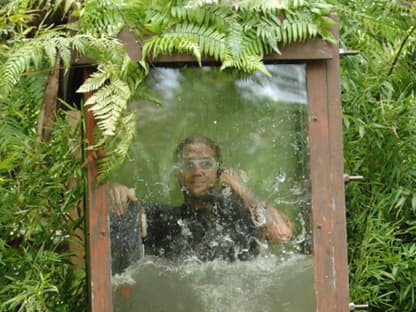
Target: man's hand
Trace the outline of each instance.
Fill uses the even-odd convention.
[[[235,171],[231,169],[225,169],[219,178],[220,185],[225,186],[229,186],[237,196],[243,200],[245,204],[249,207],[254,223],[259,226],[265,226],[266,235],[270,242],[276,244],[286,242],[292,238],[293,232],[293,226],[287,217],[281,212],[275,208],[268,202],[259,198],[253,194],[245,187],[241,181],[240,175],[245,173],[243,171],[239,174]]]
[[[137,199],[133,193],[125,185],[118,183],[113,183],[109,185],[108,193],[110,208],[112,212],[118,215],[122,215],[126,210],[128,206],[128,202],[131,201],[135,202]]]
[[[283,243],[288,241],[292,238],[293,234],[293,226],[287,217],[283,214],[274,208],[268,207],[266,210],[266,227],[267,231],[266,233],[267,237],[271,243],[276,244]]]
[[[225,169],[221,174],[219,178],[219,182],[221,186],[229,186],[238,197],[243,197],[245,192],[247,192],[248,191],[244,189],[246,188],[243,188],[240,176],[235,170],[231,169]]]

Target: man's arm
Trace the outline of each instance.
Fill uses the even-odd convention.
[[[118,183],[111,183],[108,187],[108,197],[110,210],[118,216],[121,216],[125,214],[129,204],[129,202],[137,202],[138,200],[136,197],[128,187],[122,184]],[[146,238],[147,232],[148,227],[146,214],[144,209],[141,209],[139,213],[140,224],[141,236]]]
[[[247,188],[243,186],[239,177],[235,171],[227,169],[223,171],[218,181],[224,186],[228,185],[239,198],[249,207],[253,221],[258,227],[264,227],[267,239],[272,243],[276,244],[288,241],[293,237],[293,226],[286,215],[275,208],[269,203],[252,194]]]
[[[293,227],[287,216],[273,207],[266,207],[266,235],[270,242],[276,244],[288,241],[292,238],[293,234]]]

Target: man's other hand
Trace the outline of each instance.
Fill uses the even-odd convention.
[[[128,187],[122,184],[118,183],[113,183],[109,185],[108,193],[110,208],[112,212],[118,215],[122,215],[126,210],[128,206],[128,202],[131,201],[135,202],[137,199],[134,194],[130,191]]]

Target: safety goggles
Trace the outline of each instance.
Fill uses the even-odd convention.
[[[219,163],[216,161],[212,159],[208,158],[204,159],[184,159],[179,162],[178,161],[177,167],[179,170],[184,171],[189,171],[197,169],[208,170],[216,169],[219,167]]]

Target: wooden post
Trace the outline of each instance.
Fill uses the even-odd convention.
[[[91,150],[87,150],[87,179],[88,191],[87,224],[87,263],[90,300],[90,308],[92,312],[112,312],[112,306],[111,269],[110,244],[108,218],[107,189],[107,185],[103,184],[97,187],[97,170],[95,153]],[[86,106],[85,111],[86,135],[88,147],[93,144],[95,121],[93,113]],[[88,71],[84,71],[84,81],[88,76]],[[89,98],[92,94],[87,94],[85,98]]]

